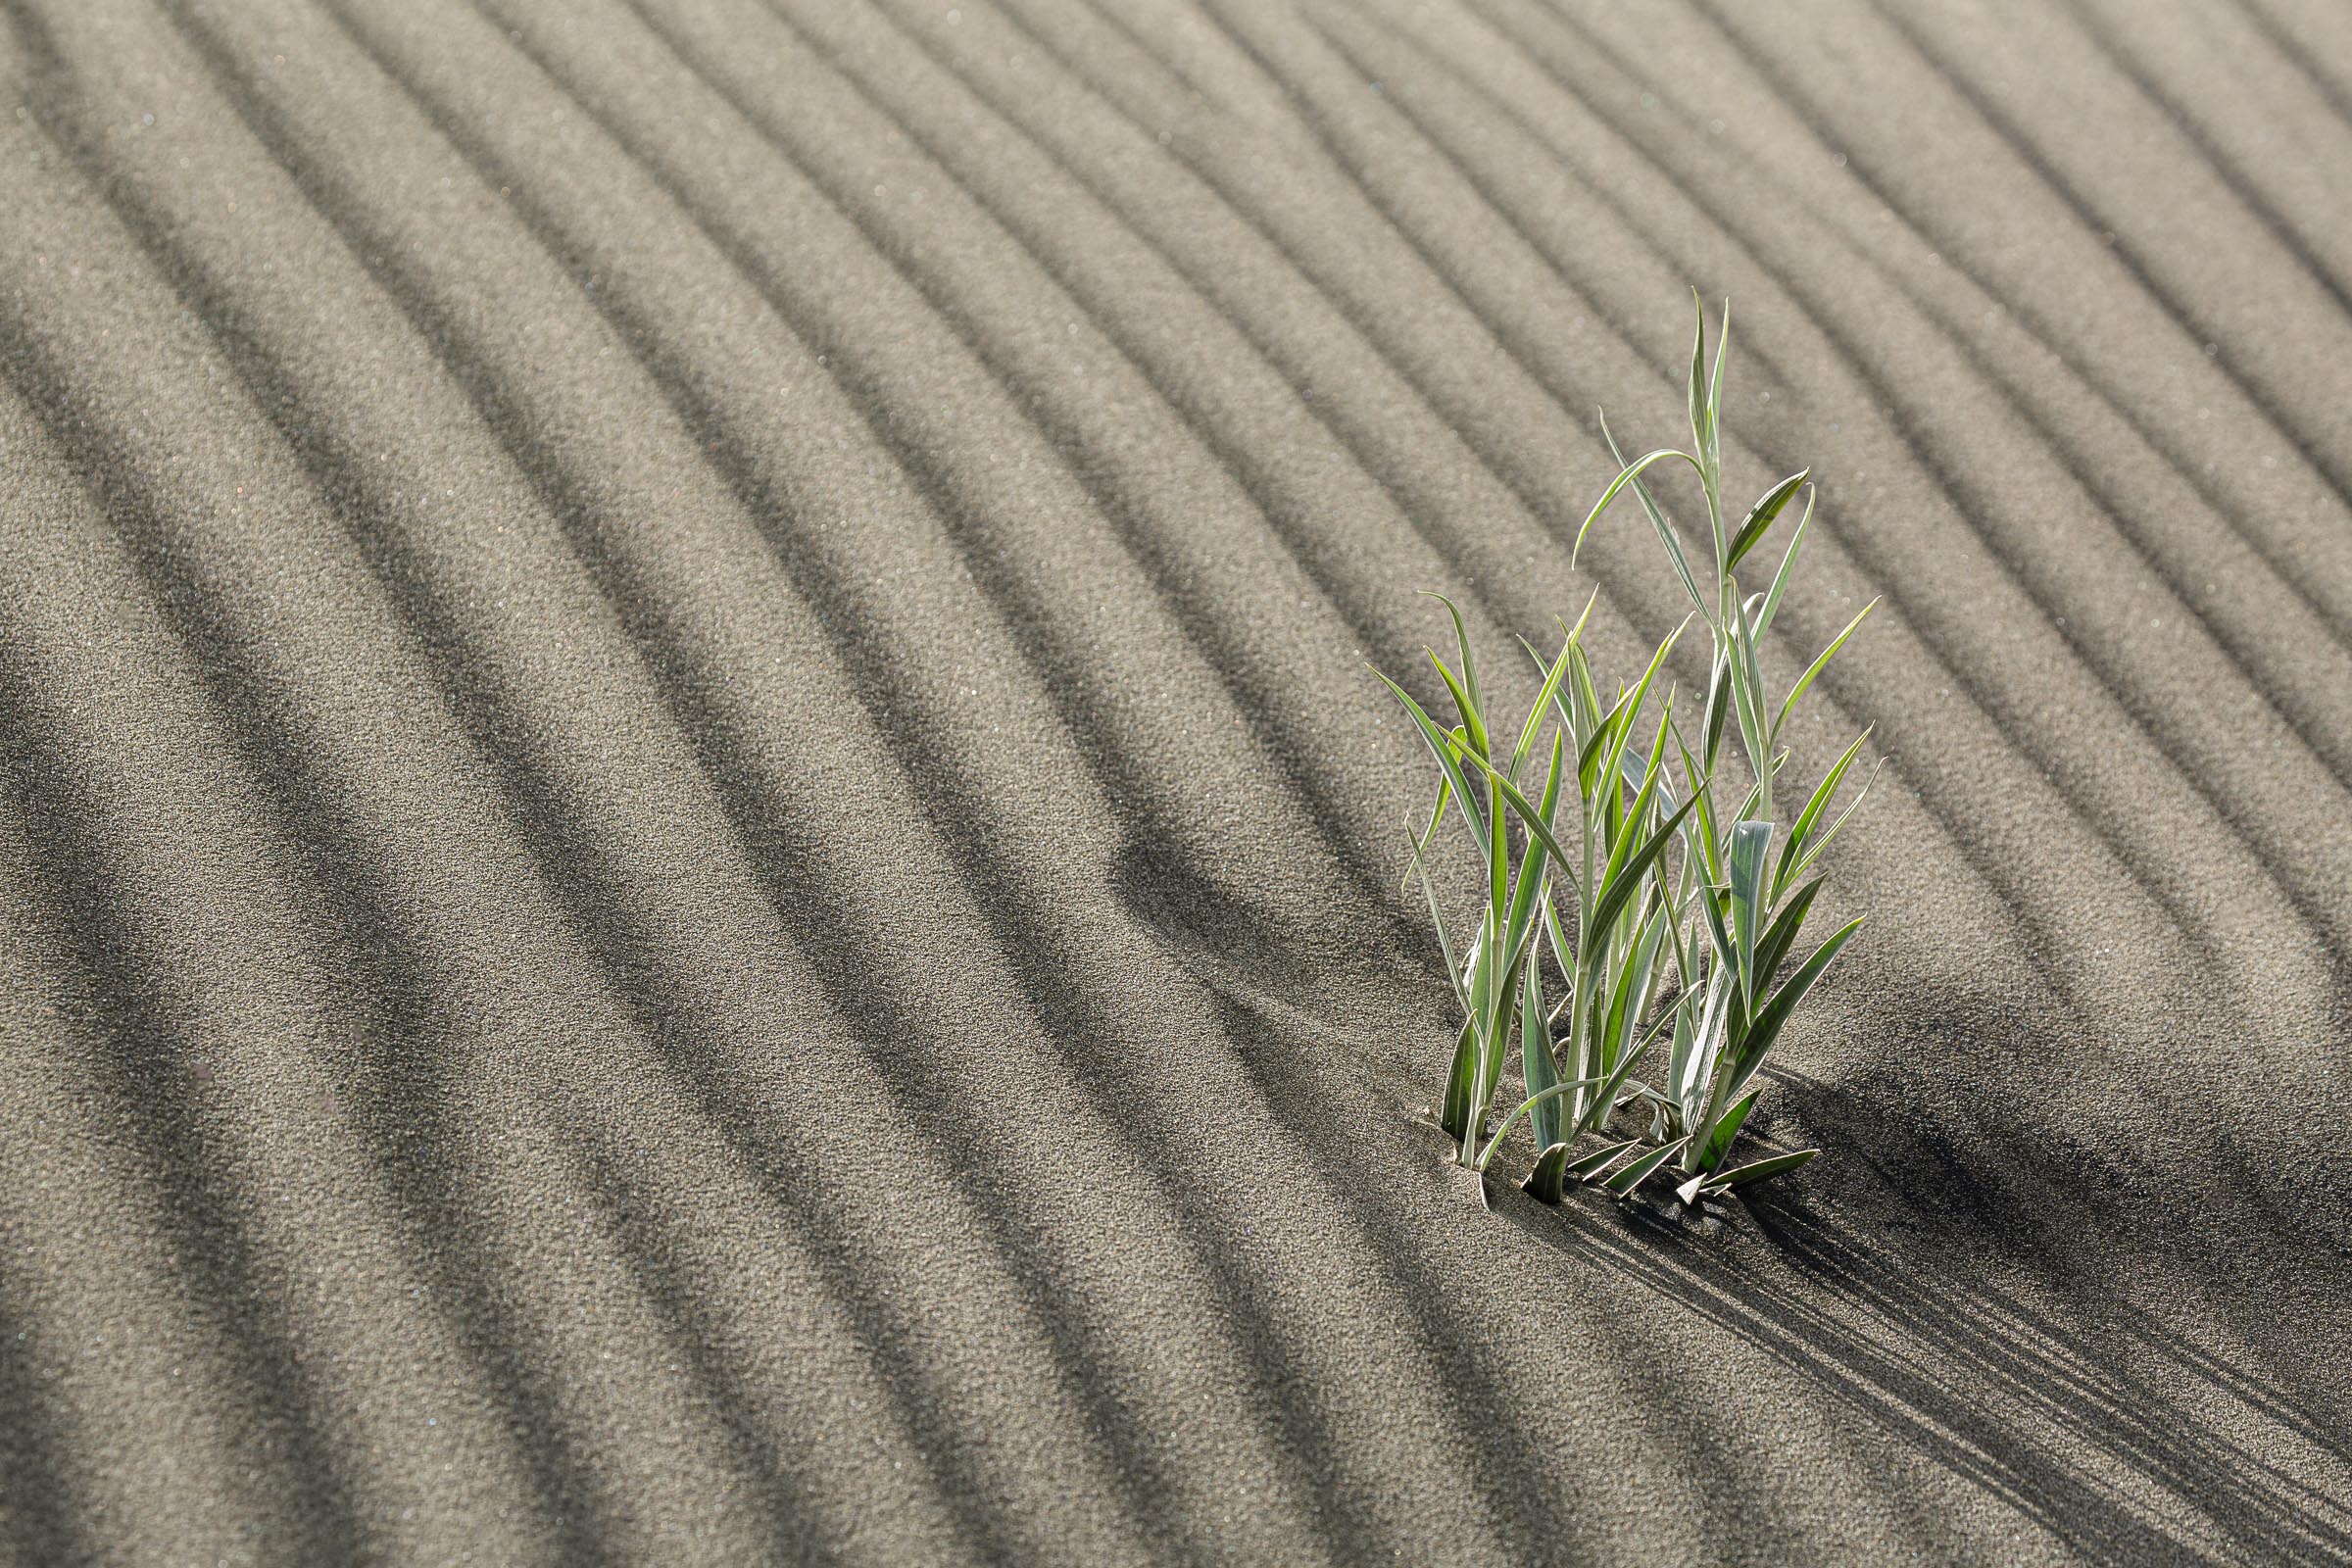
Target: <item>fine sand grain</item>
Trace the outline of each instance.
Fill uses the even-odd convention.
[[[2352,1558],[2352,15],[2336,0],[5,0],[0,21],[0,1557],[14,1563],[2276,1563]],[[1823,478],[1806,581],[1776,626],[1783,679],[1871,595],[1886,600],[1795,741],[1805,774],[1868,722],[1886,774],[1833,858],[1832,912],[1874,916],[1783,1045],[1755,1126],[1830,1154],[1724,1222],[1579,1197],[1557,1214],[1511,1193],[1484,1214],[1426,1120],[1450,1036],[1437,950],[1396,882],[1427,762],[1364,662],[1407,671],[1450,592],[1490,649],[1599,595],[1592,641],[1623,669],[1681,613],[1632,513],[1569,569],[1565,542],[1611,471],[1592,410],[1644,448],[1676,437],[1690,284],[1737,301],[1727,469],[1743,496],[1807,464]]]

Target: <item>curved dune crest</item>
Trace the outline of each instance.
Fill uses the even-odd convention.
[[[10,0],[0,24],[0,1562],[2324,1562],[2352,1556],[2352,25],[2309,0],[2017,3],[1591,6],[1566,0]],[[1677,430],[1690,283],[1740,300],[1726,483],[1741,495],[1808,465],[1823,481],[1804,585],[1772,632],[1796,666],[1872,596],[1886,601],[1794,740],[1801,774],[1869,723],[1886,773],[1832,858],[1828,903],[1874,918],[1777,1050],[1754,1126],[1828,1154],[1727,1224],[1582,1198],[1479,1210],[1427,1121],[1451,1028],[1436,953],[1396,880],[1423,785],[1418,745],[1365,667],[1410,668],[1446,591],[1488,648],[1600,594],[1589,637],[1623,667],[1682,612],[1633,529],[1566,550],[1611,466],[1591,410],[1635,443]]]

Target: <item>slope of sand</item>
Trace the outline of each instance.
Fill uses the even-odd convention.
[[[0,1555],[15,1563],[2267,1563],[2352,1556],[2352,27],[2335,0],[1987,0],[1976,5],[1425,0],[8,0],[0,56]],[[1823,498],[1778,680],[1875,594],[1884,606],[1796,739],[1803,772],[1868,722],[1887,771],[1835,859],[1834,905],[1875,916],[1784,1048],[1758,1125],[1832,1154],[1728,1222],[1510,1196],[1485,1214],[1423,1120],[1449,1036],[1436,948],[1394,884],[1427,764],[1362,663],[1409,670],[1448,590],[1491,654],[1600,593],[1593,643],[1622,669],[1678,618],[1674,590],[1630,513],[1571,571],[1564,543],[1610,470],[1591,411],[1646,447],[1675,436],[1690,283],[1737,300],[1729,466],[1741,492],[1811,464]]]

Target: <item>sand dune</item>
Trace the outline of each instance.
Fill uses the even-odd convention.
[[[2329,0],[1591,5],[1581,0],[9,0],[0,38],[0,1524],[8,1562],[2269,1563],[2352,1558],[2352,26]],[[1589,1201],[1481,1209],[1425,1120],[1451,1028],[1435,946],[1395,881],[1425,760],[1364,663],[1410,668],[1445,589],[1491,645],[1598,597],[1595,644],[1629,662],[1680,613],[1630,524],[1569,565],[1566,542],[1611,469],[1591,410],[1645,445],[1674,436],[1690,285],[1737,301],[1729,467],[1743,490],[1809,464],[1823,480],[1809,583],[1775,631],[1799,662],[1873,595],[1886,603],[1798,743],[1801,771],[1868,723],[1886,774],[1834,858],[1833,903],[1874,918],[1781,1052],[1759,1124],[1831,1154],[1726,1224]]]

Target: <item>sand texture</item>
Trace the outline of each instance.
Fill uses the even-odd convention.
[[[12,1564],[2260,1564],[2352,1559],[2352,10],[2311,0],[7,0],[0,8],[0,1559]],[[1754,1127],[1830,1155],[1716,1222],[1582,1195],[1557,1213],[1511,1192],[1485,1213],[1427,1120],[1452,1029],[1437,947],[1397,877],[1428,760],[1364,663],[1410,671],[1454,593],[1492,662],[1599,592],[1591,643],[1626,674],[1682,611],[1639,514],[1617,516],[1572,570],[1566,543],[1612,470],[1592,412],[1642,448],[1677,439],[1692,285],[1736,301],[1726,468],[1741,499],[1808,464],[1823,481],[1805,575],[1772,632],[1782,683],[1869,597],[1885,601],[1793,740],[1806,777],[1866,723],[1886,772],[1834,856],[1825,911],[1873,915],[1781,1047]]]

